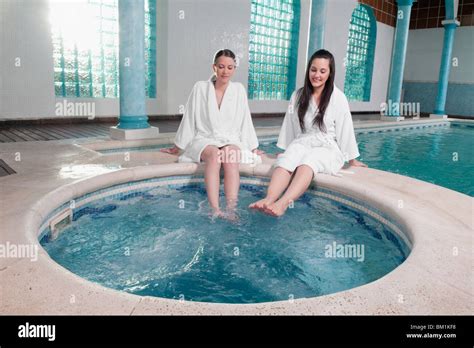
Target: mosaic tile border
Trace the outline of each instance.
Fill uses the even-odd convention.
[[[413,124],[405,125],[387,126],[363,128],[355,128],[356,134],[367,134],[374,133],[389,132],[393,131],[393,132],[410,129],[408,130],[419,129],[437,127],[450,127],[450,121],[442,121],[438,123]]]

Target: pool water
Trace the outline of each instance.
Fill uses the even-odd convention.
[[[412,177],[435,184],[469,195],[474,196],[474,135],[474,125],[461,125],[453,124],[449,127],[429,127],[422,129],[393,131],[389,132],[361,134],[357,136],[362,161],[374,168]]]
[[[356,135],[361,155],[359,159],[372,168],[383,170],[408,176],[435,184],[469,195],[474,196],[474,144],[474,125],[451,123],[451,126],[433,127],[428,127],[420,129],[404,129],[380,132],[366,133],[360,132]],[[261,148],[268,153],[279,153],[284,151],[276,147],[276,142],[263,141]]]
[[[51,241],[46,233],[40,243],[55,261],[79,276],[107,287],[139,295],[154,296],[182,300],[223,303],[253,303],[319,296],[345,290],[371,282],[387,274],[403,262],[409,254],[409,248],[401,238],[375,219],[356,210],[307,192],[282,218],[275,218],[247,209],[248,204],[263,196],[266,188],[258,185],[242,184],[238,209],[239,220],[212,219],[208,214],[205,190],[202,183],[170,187],[166,186],[144,190],[138,193],[124,194],[118,198],[103,198],[76,209],[73,223],[64,229],[56,240]],[[355,253],[348,252],[347,246],[352,246]]]

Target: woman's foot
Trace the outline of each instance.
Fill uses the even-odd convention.
[[[275,202],[271,199],[267,197],[266,197],[262,199],[249,205],[250,210],[251,209],[254,209],[262,211],[268,206]]]
[[[279,200],[275,202],[266,206],[263,210],[263,212],[267,214],[272,216],[279,217],[285,214],[286,211],[289,206],[289,203],[287,203],[281,200]]]
[[[238,201],[237,199],[227,199],[226,202],[226,211],[235,210],[237,209]]]
[[[226,209],[223,217],[228,220],[233,221],[238,221],[239,219],[239,217],[237,213],[237,207],[238,203],[237,199],[228,199],[226,202]]]
[[[238,222],[239,220],[239,216],[236,209],[232,210],[226,210],[225,214],[224,212],[222,217],[223,218],[232,222]]]
[[[219,209],[212,209],[209,213],[209,217],[210,217],[212,222],[213,222],[217,219],[223,219],[227,220],[231,222],[238,222],[239,220],[239,216],[236,209],[227,209],[223,211]]]
[[[215,208],[211,207],[211,211],[209,212],[209,216],[213,219],[217,218],[222,217],[224,216],[224,212],[221,211],[220,208]]]

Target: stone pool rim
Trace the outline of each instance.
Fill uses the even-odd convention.
[[[203,165],[175,163],[127,168],[81,180],[60,187],[48,193],[29,209],[19,234],[30,242],[40,247],[38,264],[34,264],[50,274],[55,291],[49,292],[51,285],[43,284],[40,296],[46,299],[56,297],[56,301],[46,301],[48,305],[36,308],[42,314],[171,314],[178,315],[201,314],[406,314],[414,313],[424,314],[472,314],[472,303],[465,301],[472,291],[462,269],[452,264],[452,260],[445,255],[451,244],[459,248],[459,259],[466,259],[468,267],[470,246],[464,244],[469,241],[469,223],[467,219],[460,219],[450,215],[438,202],[461,199],[464,206],[470,197],[441,187],[399,175],[372,169],[352,168],[343,174],[348,180],[326,175],[317,175],[315,185],[356,198],[389,215],[401,224],[413,243],[411,252],[405,261],[382,278],[358,287],[327,295],[293,300],[248,304],[233,304],[178,301],[170,299],[135,295],[104,287],[86,280],[68,271],[51,259],[39,244],[38,236],[40,225],[54,209],[68,201],[99,189],[123,183],[158,177],[202,174]],[[269,177],[273,168],[268,163],[254,167],[241,166],[242,175],[262,177]],[[437,293],[451,293],[451,299],[443,306],[433,304],[429,292]],[[70,291],[71,286],[75,297],[79,298],[78,304],[58,301],[58,293]],[[395,178],[414,189],[420,196],[391,187]],[[35,313],[35,309],[13,309],[2,305],[2,313]],[[456,227],[456,233],[446,236],[443,232],[442,226]],[[21,302],[23,298],[19,297],[7,300]],[[400,200],[406,204],[400,209]],[[431,196],[423,195],[429,191]]]

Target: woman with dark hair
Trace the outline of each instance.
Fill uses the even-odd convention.
[[[277,216],[283,215],[290,204],[301,196],[308,188],[315,174],[324,173],[336,175],[347,160],[351,166],[367,166],[355,159],[359,156],[358,146],[356,142],[349,105],[344,93],[334,85],[335,75],[335,64],[333,55],[325,50],[319,50],[313,54],[308,63],[306,71],[304,86],[293,93],[279,136],[277,146],[286,151],[278,157],[268,190],[265,198],[250,205],[250,208],[257,209],[270,215]]]
[[[231,50],[226,49],[218,51],[215,55],[212,66],[214,74],[209,81],[200,81],[195,84],[187,102],[184,114],[175,138],[175,147],[163,149],[165,153],[180,154],[178,162],[205,162],[205,182],[208,199],[214,215],[223,216],[219,206],[220,169],[222,165],[224,172],[224,188],[228,212],[232,214],[237,202],[240,183],[239,163],[257,164],[262,161],[258,155],[263,152],[258,150],[258,142],[248,105],[247,94],[244,86],[240,83],[234,83],[230,81],[236,69],[236,56]]]

